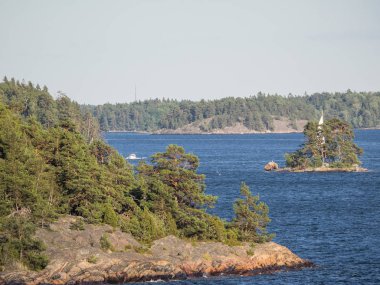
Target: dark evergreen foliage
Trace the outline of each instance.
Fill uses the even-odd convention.
[[[194,122],[199,122],[200,129],[205,132],[230,126],[240,123],[245,125],[248,129],[260,131],[272,130],[274,119],[288,118],[292,126],[295,127],[295,120],[316,120],[320,114],[320,110],[324,110],[327,118],[338,118],[348,122],[355,128],[372,128],[380,126],[380,92],[353,92],[349,90],[344,93],[316,93],[312,95],[298,96],[289,95],[287,96],[258,94],[247,98],[227,98],[207,101],[203,100],[197,102],[185,100],[181,101],[165,99],[161,100],[157,99],[135,102],[128,104],[107,104],[96,106],[82,106],[82,110],[90,111],[98,120],[102,130],[151,131],[162,129],[176,129]]]
[[[246,240],[264,241],[264,225],[258,220],[259,226],[243,233],[239,225],[240,213],[231,224],[207,213],[207,209],[213,206],[217,198],[205,194],[204,175],[197,173],[199,161],[195,155],[187,153],[183,148],[175,145],[169,145],[165,152],[153,155],[150,162],[143,162],[135,169],[109,145],[98,139],[96,124],[90,113],[81,113],[77,104],[64,95],[55,100],[49,95],[47,89],[17,83],[12,79],[0,84],[0,268],[19,261],[34,271],[42,269],[48,264],[43,243],[33,237],[37,227],[45,228],[61,215],[73,215],[82,217],[81,222],[71,225],[71,230],[84,230],[84,223],[104,223],[121,229],[132,234],[141,241],[148,243],[155,239],[171,234],[196,240],[214,240],[234,244]],[[101,237],[102,246],[109,251],[113,249],[107,245],[107,237]],[[259,208],[251,207],[247,210],[252,212],[251,220],[256,218],[255,211],[263,211]],[[262,216],[258,212],[257,219]]]
[[[269,210],[268,206],[264,203],[260,201],[259,195],[255,196],[252,195],[248,186],[244,182],[241,185],[240,193],[243,197],[243,199],[238,199],[234,205],[235,217],[232,224],[238,231],[238,235],[239,239],[244,241],[261,242],[268,241],[272,239],[273,235],[267,233],[266,228],[271,221],[268,215],[269,214]]]
[[[32,118],[38,121],[44,127],[48,127],[61,126],[67,128],[73,127],[85,137],[88,142],[99,137],[99,125],[96,119],[88,112],[81,112],[79,104],[69,99],[64,93],[60,92],[59,96],[55,101],[49,93],[45,85],[42,91],[39,86],[34,87],[32,83],[24,84],[17,82],[13,78],[9,81],[5,78],[3,83],[0,83],[0,99],[7,105],[9,109],[18,114],[22,115],[25,119]]]
[[[288,167],[301,169],[325,166],[336,168],[352,167],[360,164],[358,157],[364,151],[353,142],[354,136],[352,128],[348,123],[335,118],[332,119],[327,121],[323,125],[319,126],[317,122],[311,121],[304,128],[305,142],[296,152],[285,155],[286,163]]]

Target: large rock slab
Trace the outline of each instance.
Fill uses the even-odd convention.
[[[84,230],[74,230],[69,227],[79,218],[71,217],[66,217],[53,224],[49,230],[39,230],[36,235],[47,244],[47,254],[50,260],[49,265],[43,270],[39,272],[29,271],[20,267],[8,269],[0,274],[0,284],[26,284],[30,285],[43,284],[71,284],[102,283],[106,282],[119,283],[138,281],[181,279],[211,275],[241,274],[246,275],[270,272],[275,270],[299,268],[311,266],[311,262],[302,259],[285,247],[272,242],[254,245],[246,244],[239,246],[230,246],[217,242],[192,242],[183,240],[173,236],[169,236],[155,241],[150,248],[144,247],[130,235],[106,225],[99,226],[91,225],[85,225]],[[101,248],[100,239],[105,234],[112,246],[112,250]]]

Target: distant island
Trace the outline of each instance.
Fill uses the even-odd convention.
[[[301,148],[294,152],[285,154],[286,168],[278,168],[277,164],[269,163],[266,167],[267,171],[273,169],[279,171],[306,172],[326,172],[333,171],[356,172],[363,172],[368,170],[359,166],[361,163],[358,157],[363,153],[363,149],[359,147],[353,142],[354,136],[352,128],[348,123],[336,118],[331,119],[324,122],[323,113],[319,122],[313,121],[307,123],[304,129],[305,143],[301,145]]]
[[[169,99],[153,99],[128,103],[106,104],[96,106],[90,105],[80,105],[82,112],[90,112],[97,120],[102,131],[126,131],[147,132],[155,134],[219,134],[264,133],[279,133],[302,132],[307,122],[319,119],[320,110],[324,110],[326,119],[337,118],[347,122],[355,128],[380,128],[380,92],[356,92],[349,90],[341,93],[317,93],[310,95],[295,96],[290,94],[286,96],[260,93],[246,98],[238,98],[230,97],[221,99],[196,101],[184,100],[180,101]]]
[[[312,265],[285,248],[272,242],[273,235],[267,232],[267,226],[270,222],[268,206],[242,182],[240,189],[240,198],[233,202],[234,216],[229,222],[217,217],[206,211],[215,204],[217,197],[205,194],[205,175],[198,173],[199,158],[176,145],[169,145],[164,152],[155,153],[150,160],[133,167],[114,149],[101,139],[97,122],[90,112],[82,110],[80,106],[63,94],[55,100],[49,93],[47,87],[5,79],[0,89],[0,284],[65,284],[69,283],[147,281],[161,279],[182,279],[190,277],[224,274],[258,274],[283,269],[300,268]]]

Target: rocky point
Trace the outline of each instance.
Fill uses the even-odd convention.
[[[311,262],[300,258],[285,247],[272,242],[260,244],[244,244],[237,246],[230,246],[217,242],[192,242],[170,236],[154,241],[150,247],[142,245],[130,235],[114,229],[107,225],[86,225],[81,229],[73,229],[72,225],[77,221],[78,217],[65,217],[60,219],[48,229],[40,229],[37,233],[37,237],[43,240],[47,246],[47,254],[50,260],[49,265],[43,270],[39,272],[29,271],[19,265],[10,266],[0,273],[0,284],[62,284],[111,283],[120,283],[136,281],[183,279],[195,277],[236,274],[251,275],[271,272],[279,270],[294,269],[311,266]],[[104,240],[108,241],[105,248]]]

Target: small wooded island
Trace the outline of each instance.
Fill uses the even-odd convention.
[[[305,143],[301,145],[301,148],[294,152],[285,154],[286,168],[280,168],[273,162],[268,163],[264,169],[268,171],[272,170],[279,171],[304,172],[328,172],[332,171],[349,172],[364,172],[368,170],[359,166],[361,163],[358,157],[364,151],[353,142],[354,134],[351,126],[347,123],[336,118],[331,119],[324,122],[323,113],[319,122],[312,121],[307,123],[303,132],[305,136]]]
[[[108,145],[100,138],[98,124],[89,112],[83,111],[78,104],[63,95],[54,100],[47,88],[5,79],[0,85],[0,284],[75,284],[101,282],[125,282],[164,279],[184,279],[189,277],[224,274],[259,274],[281,269],[299,268],[311,265],[284,247],[271,242],[272,236],[266,229],[269,222],[268,206],[251,193],[247,185],[243,183],[240,190],[241,198],[236,200],[233,206],[235,214],[232,220],[227,222],[206,212],[216,201],[216,197],[205,194],[205,176],[197,172],[199,161],[195,155],[187,153],[181,146],[169,145],[165,152],[154,154],[149,162],[142,162],[135,169],[114,149]]]

